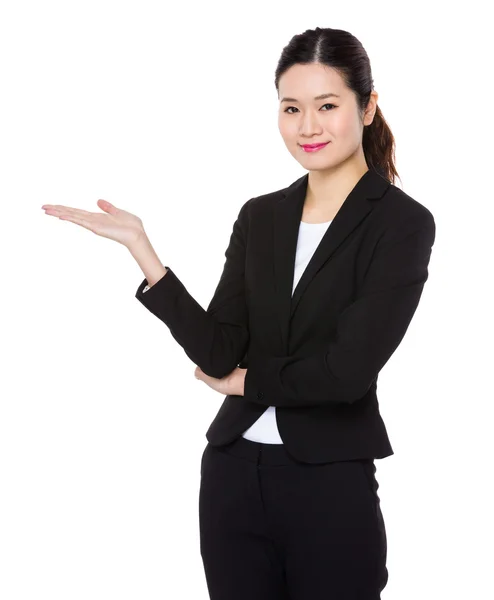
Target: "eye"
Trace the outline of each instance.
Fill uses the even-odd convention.
[[[290,114],[295,114],[293,113],[288,113],[288,110],[291,108],[296,108],[294,109],[298,110],[296,107],[290,106],[288,108],[284,110],[284,112]],[[337,106],[330,103],[327,103],[322,106],[330,106],[334,108]]]

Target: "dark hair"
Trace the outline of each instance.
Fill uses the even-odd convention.
[[[358,108],[362,117],[373,89],[373,81],[370,63],[367,53],[358,39],[348,32],[340,29],[324,28],[317,27],[313,30],[309,29],[300,34],[295,35],[283,49],[275,74],[275,88],[279,93],[279,81],[282,74],[294,64],[303,64],[318,63],[335,69],[343,79],[345,83],[355,94]],[[362,144],[365,158],[368,165],[393,184],[398,173],[395,167],[395,142],[394,137],[378,105],[372,123],[364,127]]]

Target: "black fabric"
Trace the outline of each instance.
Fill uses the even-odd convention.
[[[373,459],[309,465],[299,462],[287,452],[285,445],[262,444],[239,437],[234,442],[222,447],[207,445],[202,458],[199,500],[200,546],[210,600],[326,600],[331,597],[340,600],[378,600],[388,580],[386,530],[381,510]]]
[[[137,299],[164,323],[190,359],[207,374],[220,379],[238,367],[247,368],[244,395],[227,395],[205,436],[214,447],[230,443],[250,427],[269,406],[276,406],[278,428],[287,450],[301,462],[316,463],[391,456],[393,450],[380,414],[377,393],[378,375],[404,337],[418,305],[428,274],[428,266],[435,237],[435,221],[429,210],[370,168],[352,189],[329,226],[292,294],[297,239],[308,183],[308,173],[284,189],[248,200],[241,208],[231,234],[222,274],[207,311],[194,299],[171,269],[144,294],[145,278],[136,292]],[[410,377],[421,376],[410,365]],[[192,251],[200,251],[193,240]],[[388,401],[400,402],[400,397]]]

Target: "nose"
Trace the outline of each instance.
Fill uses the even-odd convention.
[[[299,130],[300,136],[311,137],[315,135],[320,135],[322,129],[320,125],[317,117],[314,112],[309,110],[305,112],[301,119],[300,126]]]

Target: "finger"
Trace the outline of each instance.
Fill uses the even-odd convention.
[[[92,223],[85,219],[75,216],[67,215],[63,215],[59,217],[62,220],[66,220],[72,222],[81,226],[91,231],[95,232],[92,226]]]
[[[88,217],[102,213],[94,213],[80,209],[78,209],[61,205],[45,205],[48,210],[57,212],[59,214],[67,214],[76,216],[81,217]]]
[[[101,209],[110,214],[116,216],[119,211],[116,207],[109,202],[105,200],[101,199],[97,200],[97,204]]]
[[[56,205],[46,204],[42,206],[43,209],[60,210],[66,210],[72,208],[64,205]]]

